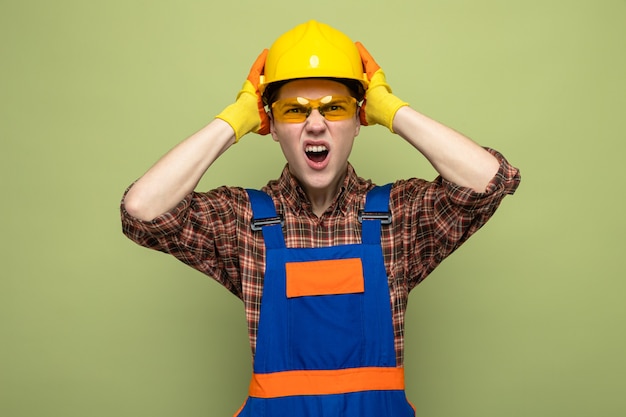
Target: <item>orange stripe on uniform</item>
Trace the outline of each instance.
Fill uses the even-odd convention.
[[[253,374],[249,390],[249,396],[260,398],[271,398],[300,395],[326,395],[365,391],[386,390],[404,390],[404,368],[364,367],[335,370],[307,370],[287,371],[263,374]]]
[[[361,293],[364,291],[363,269],[361,259],[357,258],[326,260],[302,262],[291,262],[286,264],[286,279],[287,297],[291,298],[304,296],[327,295]]]

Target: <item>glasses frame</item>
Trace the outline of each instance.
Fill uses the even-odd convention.
[[[361,103],[351,96],[335,95],[328,95],[317,99],[313,99],[299,96],[295,97],[289,97],[274,101],[271,105],[271,112],[267,110],[276,121],[287,123],[301,123],[305,122],[313,110],[317,109],[320,114],[328,121],[333,121],[346,120],[354,117]],[[299,117],[285,117],[282,114],[276,117],[276,108],[285,102],[287,107],[290,103],[295,107],[300,106],[308,111],[302,113],[293,113],[293,115]],[[339,100],[346,100],[348,103],[348,109],[346,114],[340,116],[328,114],[328,110],[324,110],[324,106],[332,105],[333,102],[337,102]]]

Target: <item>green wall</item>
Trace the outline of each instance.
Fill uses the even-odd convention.
[[[412,293],[407,320],[407,391],[420,416],[440,417],[459,416],[626,416],[625,254],[623,207],[626,91],[626,2],[622,0],[440,1],[318,1],[314,2],[240,1],[57,1],[0,1],[0,169],[2,175],[0,313],[0,415],[8,417],[230,416],[244,399],[251,367],[241,303],[213,281],[167,256],[138,247],[121,235],[118,207],[123,190],[169,148],[199,128],[233,100],[255,56],[281,33],[311,17],[333,25],[365,44],[385,70],[395,92],[419,110],[504,153],[522,171],[523,181],[516,195],[506,199],[493,220]],[[362,128],[351,160],[360,175],[382,183],[402,176],[433,177],[433,169],[401,140],[380,127]],[[225,184],[257,187],[279,174],[284,161],[277,145],[266,137],[249,136],[222,157],[199,189]]]

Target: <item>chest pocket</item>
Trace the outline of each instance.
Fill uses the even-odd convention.
[[[286,294],[288,298],[312,296],[348,294],[364,293],[364,287],[363,266],[360,258],[349,258],[347,259],[325,260],[302,262],[291,262],[286,264]]]
[[[364,280],[362,262],[360,258],[349,258],[345,259],[317,260],[302,262],[289,262],[285,264],[288,312],[291,364],[296,369],[339,369],[359,366],[362,362],[365,347],[364,326]]]

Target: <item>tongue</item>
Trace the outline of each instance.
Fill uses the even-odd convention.
[[[326,158],[328,153],[327,151],[323,151],[321,152],[307,152],[307,157],[312,161],[318,163],[324,161]]]

